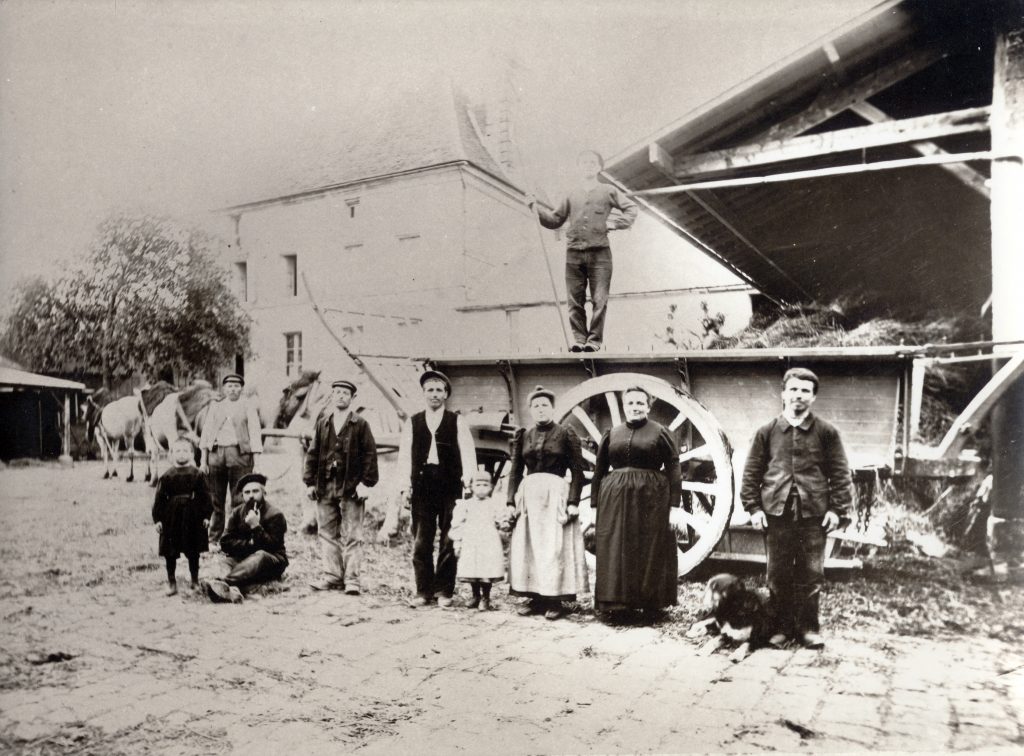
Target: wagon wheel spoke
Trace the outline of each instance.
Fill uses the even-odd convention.
[[[687,419],[685,413],[680,412],[672,421],[668,426],[668,429],[673,432],[680,428]]]
[[[681,486],[684,491],[691,491],[697,493],[702,493],[708,495],[719,496],[723,490],[723,486],[719,483],[709,483],[694,481],[682,481]]]
[[[710,450],[705,443],[687,451],[683,452],[679,455],[679,462],[682,463],[692,460],[711,460]]]
[[[712,523],[710,518],[697,513],[693,513],[681,508],[674,508],[670,514],[670,519],[676,527],[683,526],[691,528],[697,533],[698,537],[706,537],[712,532]]]
[[[609,391],[604,394],[609,409],[612,426],[618,425],[622,423],[618,400],[618,397],[616,393]]]
[[[593,478],[594,472],[591,470],[583,470],[583,475],[587,480],[591,480]]]
[[[586,412],[580,406],[575,406],[572,410],[572,415],[582,424],[585,429],[596,442],[600,442],[602,435],[601,431]]]
[[[586,449],[582,449],[581,452],[582,458],[592,465],[596,465],[596,455],[592,452]]]

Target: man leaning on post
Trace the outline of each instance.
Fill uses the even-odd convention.
[[[838,528],[849,512],[852,499],[851,471],[838,429],[809,411],[818,395],[819,379],[811,370],[793,367],[784,374],[782,384],[783,413],[757,430],[744,469],[740,499],[755,528],[767,531],[767,580],[778,621],[777,633],[771,638],[771,645],[782,645],[791,637],[807,648],[823,648],[818,615],[820,593],[823,583],[826,534]]]

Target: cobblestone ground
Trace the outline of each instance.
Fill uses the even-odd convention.
[[[516,616],[507,605],[488,613],[459,609],[408,609],[395,596],[312,594],[295,579],[283,590],[233,605],[213,605],[196,596],[161,597],[159,570],[140,570],[137,580],[12,595],[9,564],[4,573],[6,593],[2,603],[4,660],[0,702],[0,747],[20,753],[366,753],[560,753],[800,751],[804,752],[990,750],[1020,751],[1024,743],[1024,653],[996,640],[970,638],[937,640],[845,632],[832,636],[825,651],[763,650],[735,665],[723,654],[700,656],[695,643],[672,638],[660,627],[610,627],[588,618],[556,622]],[[39,655],[58,651],[74,658],[42,664]],[[19,498],[5,496],[4,526]],[[25,559],[7,542],[4,557]],[[12,482],[13,470],[0,474],[0,485]]]

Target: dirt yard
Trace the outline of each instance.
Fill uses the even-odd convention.
[[[832,584],[824,602],[829,644],[824,651],[763,650],[734,666],[725,655],[699,656],[697,642],[682,637],[695,615],[699,582],[682,583],[679,607],[654,626],[606,626],[594,618],[587,596],[573,616],[557,622],[517,617],[501,586],[492,612],[405,608],[412,580],[409,541],[368,547],[363,597],[311,593],[306,584],[317,572],[317,540],[301,533],[301,489],[294,454],[268,454],[264,470],[272,475],[269,495],[288,515],[290,567],[284,582],[237,605],[213,605],[197,594],[163,597],[164,573],[150,517],[152,490],[141,482],[103,481],[101,464],[0,469],[0,747],[12,753],[178,754],[243,753],[577,753],[749,751],[954,750],[1019,750],[1024,744],[1024,592],[1020,588],[971,586],[942,564],[898,554],[876,560],[859,574]],[[222,567],[212,554],[201,563],[203,576],[216,575]]]

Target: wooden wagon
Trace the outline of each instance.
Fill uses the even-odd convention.
[[[737,490],[745,453],[756,428],[781,411],[781,377],[787,368],[797,366],[812,368],[823,381],[814,410],[840,429],[854,473],[858,516],[830,539],[826,567],[859,567],[854,553],[858,544],[881,542],[865,534],[864,512],[869,511],[877,480],[908,471],[913,428],[918,410],[923,373],[914,367],[940,353],[957,354],[957,347],[891,347],[680,351],[667,353],[570,355],[438,357],[415,360],[416,366],[440,369],[453,381],[449,408],[467,416],[477,441],[478,460],[499,480],[509,455],[509,436],[516,425],[529,424],[526,396],[539,384],[557,394],[556,418],[574,429],[583,442],[587,478],[591,478],[597,445],[603,433],[622,418],[622,390],[638,383],[653,396],[651,418],[670,428],[679,439],[683,484],[682,500],[672,515],[680,546],[679,573],[686,574],[708,559],[765,562],[764,535],[747,525],[747,516],[737,504]],[[968,454],[941,461],[943,473],[971,474],[977,461]],[[593,520],[586,486],[580,516],[585,523]],[[919,475],[926,460],[916,460]]]

